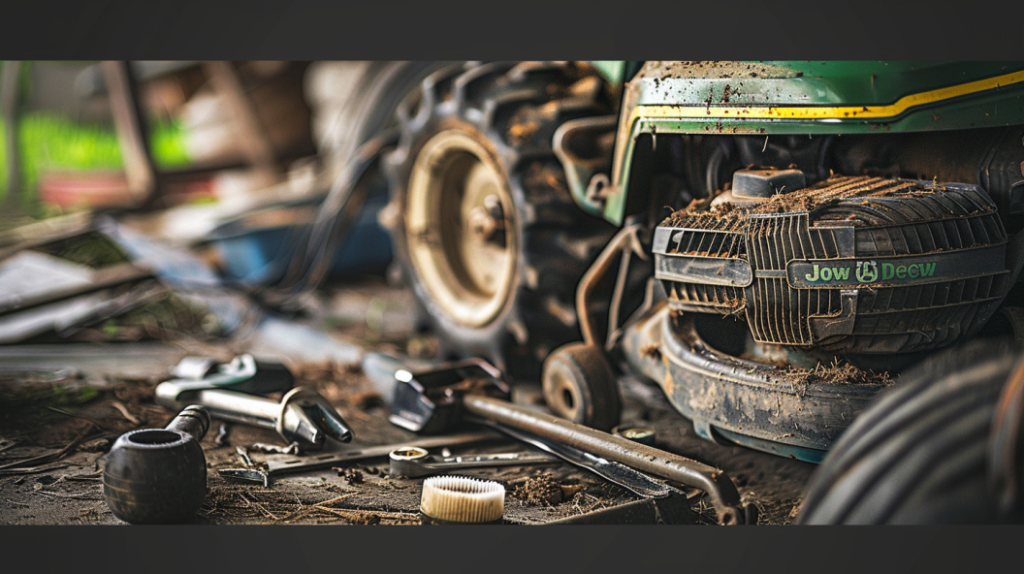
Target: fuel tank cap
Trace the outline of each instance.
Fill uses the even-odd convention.
[[[754,168],[737,170],[733,175],[731,190],[733,195],[739,198],[767,198],[777,193],[788,193],[806,187],[806,179],[804,173],[798,169],[779,169],[758,167]]]

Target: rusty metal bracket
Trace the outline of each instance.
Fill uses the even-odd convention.
[[[575,138],[586,137],[586,133],[613,133],[618,122],[618,115],[581,118],[567,121],[558,127],[553,135],[552,150],[563,166],[571,196],[581,208],[593,215],[600,215],[605,201],[601,191],[609,185],[609,178],[603,171],[610,169],[611,149],[603,149],[595,157],[582,157],[576,153],[571,142]]]
[[[644,261],[648,259],[638,235],[644,228],[644,224],[636,223],[623,228],[614,236],[581,279],[576,293],[576,309],[581,333],[587,345],[598,345],[598,338],[588,308],[593,292],[599,282],[611,268],[615,255],[619,253],[623,255],[620,265],[619,279],[614,293],[610,315],[608,339],[611,340],[611,335],[618,327],[618,307],[621,300],[625,277],[628,273],[629,259],[634,253]]]

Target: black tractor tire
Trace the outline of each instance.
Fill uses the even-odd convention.
[[[578,281],[613,233],[615,228],[600,218],[585,213],[571,198],[562,166],[551,149],[554,131],[567,120],[616,113],[616,96],[594,68],[586,64],[518,63],[490,63],[453,66],[435,73],[422,82],[421,89],[398,108],[401,130],[399,145],[383,162],[393,199],[382,219],[391,232],[396,258],[420,308],[423,327],[439,336],[441,358],[454,359],[474,356],[488,359],[513,379],[539,380],[541,362],[553,348],[580,338],[574,303]],[[408,197],[416,162],[424,147],[443,132],[467,135],[496,172],[500,172],[513,208],[502,212],[516,248],[507,247],[515,264],[502,305],[484,324],[471,324],[453,315],[428,287],[410,254]],[[442,201],[428,195],[431,208]]]
[[[1006,522],[1007,514],[1001,513],[988,471],[993,462],[990,441],[997,404],[1013,369],[1021,359],[1021,348],[1006,340],[979,339],[940,354],[905,372],[898,387],[878,400],[847,429],[810,479],[797,521],[801,524],[965,524]]]

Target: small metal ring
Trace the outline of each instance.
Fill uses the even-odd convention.
[[[283,396],[280,403],[280,408],[275,425],[275,429],[281,438],[287,442],[293,442],[287,437],[284,432],[285,415],[288,408],[293,401],[304,398],[304,395],[309,395],[312,391],[305,387],[295,387]]]
[[[389,454],[390,460],[403,461],[410,461],[422,459],[428,456],[428,451],[419,447],[405,446],[392,450]]]
[[[642,444],[650,446],[654,446],[656,442],[656,432],[652,429],[641,427],[637,427],[629,425],[621,425],[612,429],[612,434]]]

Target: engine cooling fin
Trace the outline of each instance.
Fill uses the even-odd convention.
[[[996,310],[1011,285],[1006,259],[1007,235],[991,198],[977,185],[859,176],[834,176],[814,186],[772,196],[749,207],[700,199],[668,217],[656,230],[653,245],[657,278],[663,282],[673,310],[734,315],[745,319],[756,342],[820,349],[841,354],[914,352],[941,347],[980,330]]]

